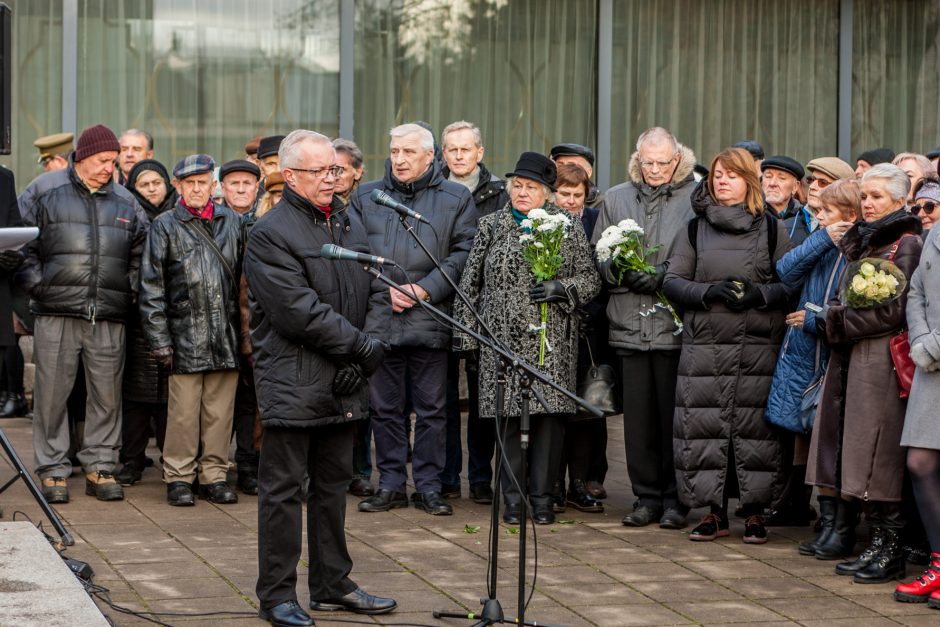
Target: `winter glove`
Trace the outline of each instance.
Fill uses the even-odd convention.
[[[346,396],[356,391],[359,387],[367,382],[362,369],[359,364],[351,363],[340,367],[333,379],[332,386],[334,394],[341,396]]]
[[[153,349],[151,353],[156,362],[161,366],[167,369],[172,369],[173,365],[173,360],[174,350],[172,346],[165,346],[155,349]]]
[[[739,293],[737,285],[733,281],[727,280],[711,285],[705,294],[703,299],[706,305],[721,303],[731,306],[730,305],[737,302]]]
[[[569,297],[564,285],[560,280],[551,280],[541,282],[532,287],[529,292],[531,301],[537,303],[545,302],[549,303],[554,302],[563,302],[568,301]]]
[[[384,342],[367,334],[363,334],[361,341],[354,354],[353,361],[361,366],[361,373],[364,377],[368,378],[376,371],[383,361],[385,352],[388,347]]]
[[[619,287],[621,283],[618,279],[615,268],[613,266],[613,259],[607,259],[606,261],[597,261],[597,268],[602,280],[607,284],[614,287]]]
[[[661,288],[665,273],[665,264],[657,265],[655,273],[642,272],[631,270],[626,270],[624,274],[624,284],[632,291],[639,294],[653,294]]]
[[[934,358],[930,354],[922,343],[918,342],[911,347],[910,356],[915,365],[928,371],[937,370],[940,366]]]
[[[19,268],[23,261],[23,256],[17,251],[7,251],[0,252],[0,270],[7,272],[11,272]]]
[[[825,342],[827,342],[827,319],[829,308],[828,306],[824,306],[822,310],[814,314],[814,319],[817,337],[821,338]]]
[[[739,311],[760,307],[766,304],[763,294],[757,286],[748,281],[743,281],[744,285],[744,294],[734,302],[728,304],[729,308]]]

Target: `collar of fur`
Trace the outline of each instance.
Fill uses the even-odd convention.
[[[691,175],[694,168],[697,162],[694,152],[689,148],[679,143],[680,160],[676,169],[670,182],[673,185],[684,180]],[[628,170],[631,180],[635,183],[640,184],[644,183],[639,160],[639,154],[636,150],[632,155],[629,162]]]

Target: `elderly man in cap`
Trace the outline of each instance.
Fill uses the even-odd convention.
[[[76,378],[80,358],[83,364],[88,394],[84,435],[78,458],[85,470],[86,493],[102,500],[122,500],[124,491],[113,475],[121,442],[121,389],[125,342],[125,320],[136,298],[140,258],[148,224],[147,216],[129,191],[113,183],[114,163],[120,149],[115,133],[101,124],[82,131],[68,168],[38,177],[29,196],[20,200],[25,225],[41,227],[39,238],[25,246],[26,258],[20,274],[21,283],[31,296],[30,308],[35,317],[34,340],[35,381],[33,434],[34,454],[44,496],[51,503],[69,502],[67,482],[72,470],[68,455],[70,442],[66,402]]]
[[[239,279],[244,233],[241,217],[226,206],[212,203],[214,160],[207,155],[199,154],[184,158],[173,168],[174,184],[181,198],[175,208],[154,219],[145,247],[141,283],[140,306],[143,329],[151,345],[155,360],[170,369],[168,419],[163,455],[168,504],[175,506],[194,505],[193,481],[199,480],[200,496],[218,504],[237,503],[237,495],[226,482],[238,372],[239,302]]]
[[[854,176],[860,180],[866,171],[875,165],[882,163],[891,163],[895,158],[895,153],[892,149],[884,147],[880,147],[874,149],[868,150],[859,154],[856,160],[856,167],[854,171]]]
[[[219,170],[219,180],[223,198],[226,205],[240,215],[247,217],[257,204],[261,171],[259,166],[247,160],[231,160],[222,165]]]
[[[134,165],[139,162],[148,159],[152,159],[154,154],[154,142],[151,134],[140,129],[132,128],[123,132],[119,139],[120,151],[118,158],[119,174],[119,183],[125,184]]]
[[[815,216],[821,206],[820,192],[838,179],[851,179],[856,176],[849,164],[836,157],[820,157],[809,162],[806,167],[809,174],[807,180],[809,184],[806,205],[793,215],[785,219],[785,225],[791,241],[796,245],[800,244],[819,226]]]
[[[280,170],[278,153],[280,145],[285,136],[283,135],[274,135],[261,138],[257,150],[257,156],[263,177]]]
[[[36,139],[33,143],[39,152],[38,162],[42,167],[45,172],[61,170],[68,168],[68,156],[72,149],[72,144],[75,134],[66,132],[46,136]]]
[[[795,216],[802,206],[795,197],[804,176],[804,169],[802,165],[790,157],[782,155],[776,155],[763,160],[760,167],[762,174],[761,182],[766,202],[774,211],[779,218],[785,220]]]
[[[554,145],[550,151],[550,158],[558,165],[569,163],[579,166],[587,173],[590,179],[593,175],[593,167],[595,163],[595,155],[591,149],[583,145],[572,143]],[[584,206],[601,210],[604,203],[604,194],[593,182],[584,202]]]

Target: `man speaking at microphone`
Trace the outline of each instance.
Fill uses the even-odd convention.
[[[401,267],[388,270],[388,274],[414,297],[390,289],[392,320],[381,329],[380,338],[392,347],[369,382],[376,465],[379,472],[379,491],[359,504],[360,512],[382,512],[409,505],[406,493],[407,437],[404,422],[408,392],[416,415],[412,464],[414,505],[432,515],[450,515],[453,509],[441,496],[440,474],[445,458],[445,405],[448,351],[451,343],[451,329],[437,322],[417,301],[423,300],[447,311],[455,294],[444,273],[458,283],[476,232],[476,210],[467,187],[447,180],[434,158],[434,137],[427,129],[415,124],[405,124],[390,130],[390,153],[384,178],[361,185],[351,197],[352,212],[360,218],[367,231],[371,252],[394,261]],[[387,205],[404,205],[422,216],[404,218],[440,264],[439,269],[400,222],[398,210]],[[372,198],[377,190],[389,195],[392,201],[381,205]]]
[[[367,594],[349,578],[352,566],[345,539],[345,490],[352,476],[353,423],[368,416],[367,378],[377,369],[385,354],[383,343],[365,330],[384,326],[391,312],[387,289],[363,271],[361,262],[328,259],[319,252],[325,243],[364,253],[370,252],[364,228],[356,217],[347,213],[333,191],[340,171],[330,139],[314,131],[294,130],[280,143],[279,154],[281,172],[286,184],[282,198],[252,229],[247,247],[245,266],[250,295],[254,373],[263,429],[259,469],[258,529],[259,573],[256,590],[260,603],[260,616],[278,627],[315,624],[297,601],[296,570],[302,547],[302,485],[305,469],[310,479],[306,496],[310,608],[316,610],[346,610],[367,614],[383,614],[396,608],[395,600]]]

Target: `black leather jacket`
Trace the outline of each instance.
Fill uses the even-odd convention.
[[[172,373],[190,373],[237,368],[238,362],[238,340],[239,334],[238,295],[243,235],[243,224],[240,216],[226,207],[215,204],[213,219],[206,224],[179,203],[174,209],[161,215],[154,220],[146,243],[141,274],[140,308],[143,329],[153,349],[172,345],[174,352]],[[225,259],[225,264],[209,243],[210,239]]]
[[[17,278],[31,296],[31,312],[38,315],[60,315],[123,322],[135,299],[141,255],[149,220],[129,190],[110,182],[92,194],[76,173],[70,156],[69,168],[44,174],[35,180],[21,197],[20,209],[26,226],[39,226],[41,236],[25,246],[26,259]]]

